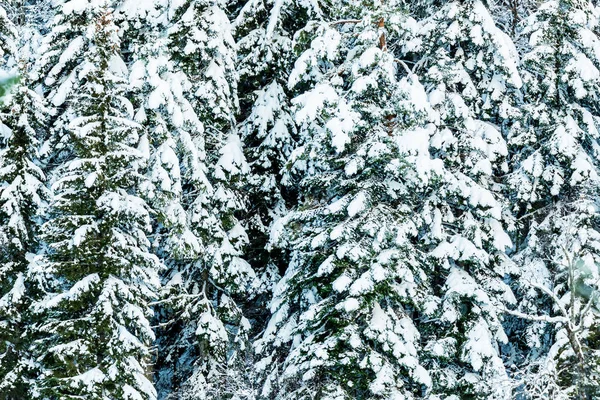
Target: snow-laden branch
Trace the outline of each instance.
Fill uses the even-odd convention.
[[[404,68],[408,75],[412,75],[413,73],[412,71],[405,62],[399,59],[395,58],[394,61],[399,64]]]
[[[332,22],[328,25],[333,26],[345,24],[357,24],[362,22],[362,20],[360,19],[347,19],[345,20],[340,20]]]
[[[564,317],[560,316],[553,317],[545,315],[534,315],[523,313],[505,308],[501,310],[505,313],[524,319],[531,321],[535,321],[551,323],[568,323],[568,319]]]
[[[529,283],[532,287],[537,289],[549,296],[556,304],[560,311],[563,316],[568,320],[569,320],[569,314],[560,300],[556,295],[556,294],[544,286],[530,281]]]

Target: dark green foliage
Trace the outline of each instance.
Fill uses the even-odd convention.
[[[120,61],[118,36],[109,11],[101,8],[90,9],[89,14],[95,16],[92,44],[84,55],[80,76],[81,84],[76,90],[75,118],[70,123],[68,133],[73,156],[53,170],[53,198],[41,236],[47,246],[35,273],[45,280],[45,294],[32,306],[37,316],[35,354],[41,365],[41,376],[35,383],[35,397],[55,399],[106,399],[125,398],[156,399],[156,393],[146,375],[149,362],[149,347],[154,338],[148,319],[152,314],[147,303],[154,298],[158,284],[159,261],[148,251],[147,231],[150,225],[148,207],[137,194],[144,178],[139,171],[145,160],[136,149],[143,128],[132,120],[131,107],[123,96],[124,80],[112,67]]]

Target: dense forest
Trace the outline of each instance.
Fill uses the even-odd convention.
[[[585,400],[600,399],[600,3],[583,0],[0,0],[0,400]]]

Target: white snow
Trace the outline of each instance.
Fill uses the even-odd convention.
[[[367,201],[365,192],[361,190],[348,205],[347,208],[348,214],[351,218],[355,216],[361,212],[366,208],[366,201]]]
[[[344,274],[340,276],[333,282],[332,286],[334,290],[341,293],[342,292],[346,291],[353,280],[348,275]]]

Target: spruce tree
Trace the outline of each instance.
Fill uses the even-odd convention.
[[[420,362],[421,338],[412,317],[426,307],[429,281],[415,246],[421,218],[414,210],[423,173],[430,174],[429,165],[418,171],[405,145],[427,143],[428,133],[422,126],[427,116],[426,96],[416,76],[408,76],[386,45],[402,37],[400,27],[413,23],[396,2],[355,4],[340,1],[323,8],[326,20],[310,23],[298,36],[301,53],[289,78],[289,87],[302,92],[292,100],[294,117],[303,144],[292,156],[289,166],[299,183],[300,204],[278,221],[271,232],[273,244],[291,252],[291,260],[285,275],[277,285],[271,307],[272,317],[255,349],[263,358],[256,364],[263,377],[260,399],[367,399],[415,398],[430,392],[432,379]]]
[[[92,44],[90,39],[93,34],[96,15],[94,10],[97,6],[96,2],[59,0],[52,3],[49,31],[42,38],[30,75],[32,82],[31,86],[37,86],[41,91],[48,105],[55,109],[52,117],[48,124],[50,134],[46,143],[41,150],[46,163],[51,167],[69,158],[72,152],[72,147],[69,142],[69,125],[74,116],[74,99],[82,82],[79,72],[84,62],[84,57]],[[112,3],[108,0],[105,5]]]
[[[177,271],[179,265],[200,258],[204,249],[199,239],[190,228],[190,220],[187,214],[191,196],[186,196],[184,191],[203,191],[208,185],[203,140],[204,126],[190,104],[194,87],[186,74],[176,67],[171,58],[170,43],[167,30],[171,24],[167,14],[170,10],[165,2],[158,0],[144,3],[127,2],[118,9],[118,17],[126,38],[124,45],[131,64],[130,82],[131,96],[134,100],[136,120],[147,128],[139,150],[147,154],[149,160],[145,170],[148,180],[142,189],[143,195],[152,209],[153,221],[152,249],[166,267],[163,273],[164,284],[156,310],[157,334],[155,360],[155,380],[159,398],[166,398],[173,392],[177,392],[182,382],[190,376],[193,366],[177,364],[177,351],[172,346],[179,341],[180,329],[187,329],[187,319],[182,321],[176,312],[172,312],[171,302],[179,299],[182,294],[177,285],[183,282],[171,281],[173,270]]]
[[[500,185],[496,183],[508,170],[507,160],[508,152],[504,137],[513,119],[519,116],[516,104],[522,82],[517,69],[518,60],[515,48],[508,36],[497,28],[484,2],[476,0],[444,2],[428,17],[421,21],[415,36],[404,42],[404,57],[417,62],[411,69],[421,78],[434,112],[431,116],[434,128],[429,141],[430,156],[443,164],[444,172],[437,182],[431,182],[420,207],[425,224],[421,236],[424,251],[427,256],[437,306],[428,315],[429,323],[423,325],[421,330],[427,351],[423,355],[431,372],[434,384],[433,393],[454,398],[503,399],[510,397],[511,383],[503,363],[500,348],[508,339],[502,325],[502,308],[514,301],[514,296],[504,281],[516,270],[506,255],[512,244],[507,231],[512,229],[513,221]]]
[[[526,398],[581,399],[596,398],[600,393],[598,382],[600,348],[598,322],[599,247],[597,198],[599,191],[600,164],[598,160],[600,115],[598,92],[600,88],[600,39],[597,34],[599,25],[597,12],[590,1],[559,0],[544,2],[528,20],[525,32],[529,39],[530,49],[523,57],[524,96],[523,117],[513,130],[510,143],[514,156],[514,171],[509,180],[517,212],[522,222],[515,261],[522,267],[518,283],[519,304],[515,314],[521,325],[514,328],[515,347],[520,357]]]
[[[249,169],[243,154],[241,142],[235,130],[236,115],[238,108],[235,46],[224,2],[189,0],[173,6],[170,10],[167,46],[171,67],[182,84],[175,90],[190,107],[194,119],[182,124],[177,148],[182,172],[182,203],[190,230],[198,245],[186,256],[173,258],[164,276],[165,288],[160,310],[161,325],[157,366],[161,397],[188,399],[251,397],[243,372],[246,368],[247,334],[250,327],[239,302],[256,290],[255,273],[243,256],[249,238],[241,221],[246,205],[242,190]]]
[[[72,119],[67,129],[71,156],[53,171],[52,180],[53,200],[48,212],[48,221],[42,226],[42,238],[46,247],[33,272],[44,282],[45,294],[33,306],[37,318],[35,351],[43,371],[35,386],[34,397],[48,399],[156,399],[156,393],[150,380],[150,346],[154,338],[148,319],[153,315],[148,303],[156,296],[160,263],[150,252],[147,234],[150,224],[149,208],[138,194],[146,178],[140,173],[146,160],[137,149],[143,128],[133,120],[132,106],[124,96],[126,71],[119,53],[120,44],[117,29],[111,19],[111,10],[100,4],[86,4],[81,13],[95,22],[89,29],[80,65],[74,72],[82,84],[73,89]]]
[[[292,45],[293,38],[296,32],[304,27],[309,17],[317,14],[317,10],[302,1],[275,1],[253,0],[245,2],[234,21],[235,31],[238,38],[238,56],[237,69],[240,76],[239,94],[241,111],[239,128],[245,152],[252,172],[248,180],[251,206],[249,213],[249,234],[253,239],[248,251],[249,260],[259,266],[263,275],[264,294],[260,297],[266,299],[279,272],[284,272],[286,267],[286,256],[275,251],[269,252],[266,247],[272,223],[286,212],[289,205],[296,203],[295,189],[286,173],[285,166],[292,152],[297,146],[297,129],[291,116],[290,91],[287,87],[287,79],[296,57]],[[255,303],[253,307],[264,310],[260,303]]]
[[[170,259],[189,258],[197,253],[199,246],[187,223],[182,196],[182,184],[193,175],[198,181],[204,175],[203,164],[195,150],[196,146],[194,139],[199,137],[203,128],[185,95],[192,85],[182,71],[177,71],[169,57],[168,38],[164,33],[168,26],[167,4],[161,0],[152,0],[141,4],[129,1],[121,5],[116,11],[119,25],[123,30],[123,50],[131,67],[129,84],[134,105],[136,122],[144,125],[147,130],[139,149],[147,153],[149,160],[147,168],[148,184],[144,188],[144,196],[153,209],[155,230],[152,236],[152,246],[157,255],[166,261]]]
[[[38,95],[26,87],[24,82],[17,89],[6,109],[0,115],[1,125],[5,131],[3,147],[0,153],[0,244],[0,316],[0,397],[7,399],[28,398],[28,379],[32,378],[33,362],[29,356],[30,334],[30,317],[28,309],[36,291],[35,282],[31,282],[27,273],[29,262],[38,248],[37,228],[41,210],[49,195],[44,185],[45,176],[39,165],[38,151],[40,140],[45,134],[45,125],[49,112]]]
[[[30,258],[37,247],[36,232],[37,214],[46,196],[43,173],[38,164],[38,154],[39,140],[43,135],[48,112],[37,95],[26,87],[26,82],[21,81],[17,88],[12,87],[19,82],[13,73],[2,78],[0,93],[0,131],[2,135],[2,148],[0,152],[0,331],[0,398],[7,399],[28,398],[28,380],[32,378],[33,363],[28,351],[29,331],[27,310],[32,296],[31,285],[27,278],[27,269]],[[4,9],[0,6],[0,66],[13,65],[17,57],[17,29],[8,18]],[[10,89],[12,96],[3,99]]]
[[[2,147],[0,154],[0,399],[15,399],[28,398],[28,380],[32,378],[33,363],[28,351],[29,331],[27,310],[32,296],[30,283],[27,278],[27,266],[33,252],[37,249],[36,231],[38,211],[46,197],[46,191],[43,182],[45,177],[38,164],[38,153],[39,139],[44,135],[44,126],[48,112],[37,95],[26,87],[26,82],[22,81],[16,88],[12,87],[20,81],[13,74],[7,74],[2,80],[0,91],[0,130],[2,138]],[[14,63],[19,56],[17,52],[17,29],[8,18],[4,9],[0,5],[0,66],[7,66]],[[12,96],[3,99],[10,89]]]

